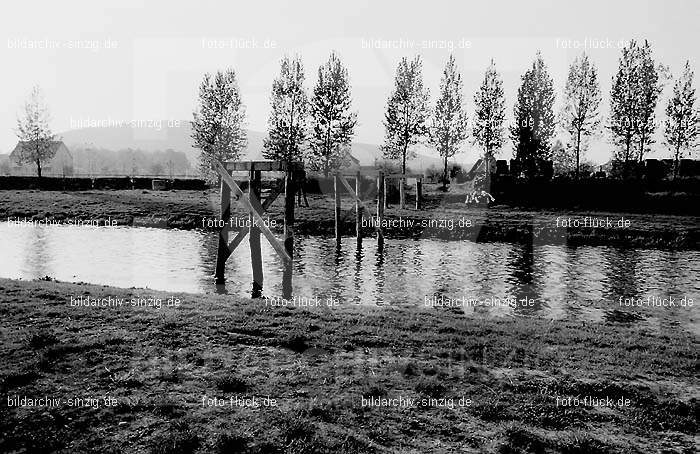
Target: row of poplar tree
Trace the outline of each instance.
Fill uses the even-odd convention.
[[[460,151],[469,137],[482,149],[487,167],[506,140],[505,101],[502,80],[492,60],[474,97],[475,110],[471,126],[465,108],[462,77],[452,56],[446,61],[435,106],[429,106],[429,91],[423,84],[421,57],[410,60],[404,57],[398,65],[393,89],[387,101],[384,118],[385,138],[381,148],[386,158],[401,160],[402,171],[406,173],[406,159],[411,156],[411,147],[419,143],[426,143],[434,147],[444,159],[444,171],[447,176],[448,159]],[[280,74],[272,84],[271,109],[263,154],[267,160],[304,161],[309,168],[328,174],[346,162],[357,121],[357,113],[352,108],[348,71],[333,52],[328,61],[320,67],[310,100],[304,87],[304,69],[299,57],[281,59]],[[596,65],[584,53],[571,64],[563,93],[563,107],[557,115],[554,111],[555,94],[553,81],[539,51],[532,65],[522,76],[514,108],[514,123],[508,128],[514,149],[514,156],[526,176],[535,176],[543,171],[543,163],[553,159],[551,143],[558,126],[570,137],[565,151],[574,163],[577,176],[588,137],[600,130],[603,122],[600,111],[602,98]],[[646,40],[642,45],[632,41],[622,51],[610,94],[610,115],[605,124],[616,147],[613,158],[626,169],[630,163],[641,162],[653,143],[656,129],[655,110],[666,81],[670,79],[668,69],[654,61],[651,48]],[[199,89],[199,103],[192,122],[194,145],[202,150],[202,168],[206,173],[211,167],[211,159],[237,160],[246,145],[245,112],[234,70],[229,69],[212,75],[206,73]],[[665,142],[672,148],[676,172],[679,158],[694,148],[700,135],[700,115],[696,109],[692,70],[688,61],[681,75],[674,83],[672,95],[667,103],[664,130]]]

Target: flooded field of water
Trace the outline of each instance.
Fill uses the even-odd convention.
[[[657,329],[678,324],[698,333],[696,317],[700,298],[700,251],[626,250],[608,247],[569,247],[557,245],[528,245],[421,239],[389,239],[380,253],[373,238],[366,238],[358,251],[354,238],[346,238],[338,250],[332,237],[301,236],[296,238],[293,277],[293,295],[301,299],[338,300],[340,304],[438,306],[435,310],[455,310],[476,316],[516,315],[644,323]],[[213,278],[217,235],[205,232],[126,227],[28,226],[0,223],[0,277],[30,279],[48,276],[63,281],[84,282],[123,287],[146,287],[163,291],[204,293],[217,292]],[[227,262],[226,294],[250,296],[252,277],[248,245],[245,240]],[[271,246],[263,239],[262,244],[265,276],[264,295],[270,297],[281,296],[283,267]],[[678,307],[625,307],[633,299],[652,302],[672,299]],[[683,298],[693,300],[694,307],[679,307]]]

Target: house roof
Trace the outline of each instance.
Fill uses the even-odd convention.
[[[347,156],[351,161],[354,165],[359,165],[360,163],[359,159],[358,159],[349,152],[348,151]]]
[[[23,141],[19,141],[13,150],[9,155],[9,159],[15,159],[18,157],[17,154],[20,153],[24,145],[29,142]],[[51,141],[51,148],[53,153],[56,153],[61,146],[65,146],[66,150],[71,157],[70,152],[63,142],[64,141]]]

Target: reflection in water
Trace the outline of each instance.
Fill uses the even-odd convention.
[[[374,293],[374,299],[377,304],[383,303],[383,296],[385,293],[385,273],[384,258],[387,251],[383,245],[376,249],[375,256],[374,272],[373,274],[375,286]]]
[[[620,250],[607,249],[603,255],[606,263],[605,270],[605,284],[604,296],[607,298],[612,298],[618,295],[636,295],[639,293],[635,274],[636,272],[636,265],[639,260],[639,254],[637,250],[626,249]],[[644,251],[648,254],[652,251]]]
[[[354,297],[352,301],[355,304],[361,304],[360,297],[362,293],[363,284],[361,276],[362,264],[364,255],[362,247],[357,247],[355,254],[355,259],[354,261],[355,265],[353,279]]]
[[[332,297],[347,304],[425,306],[425,297],[465,298],[478,301],[528,298],[534,300],[534,307],[487,306],[465,307],[457,310],[476,316],[520,315],[619,321],[651,320],[659,316],[675,318],[682,324],[698,325],[693,315],[700,300],[700,253],[695,251],[623,250],[607,247],[568,248],[560,245],[526,245],[426,239],[391,239],[379,250],[376,238],[365,238],[360,249],[354,237],[345,238],[337,250],[334,238],[301,236],[296,238],[293,265],[293,285],[285,284],[285,265],[269,244],[263,240],[262,247],[266,296],[297,296],[322,300]],[[145,287],[169,291],[226,293],[239,296],[249,296],[252,280],[249,248],[245,244],[236,249],[227,263],[227,287],[215,287],[213,277],[216,247],[215,235],[204,232],[122,227],[21,226],[0,222],[0,277],[36,279],[47,275],[62,281],[81,281],[123,287]],[[696,302],[694,308],[631,308],[618,305],[620,298],[644,298],[649,296],[691,298]]]

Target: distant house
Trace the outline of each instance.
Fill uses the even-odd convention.
[[[356,158],[349,152],[347,152],[345,162],[343,166],[340,167],[345,171],[350,170],[355,170],[360,168],[360,161]]]
[[[10,167],[9,154],[0,154],[0,175],[10,175]]]
[[[51,145],[54,152],[53,158],[46,162],[42,162],[42,176],[59,176],[72,175],[73,171],[73,157],[66,145],[61,141],[53,141]],[[16,175],[35,176],[37,171],[36,163],[30,162],[20,163],[19,159],[22,148],[27,142],[19,142],[9,156],[9,171],[10,175]]]

